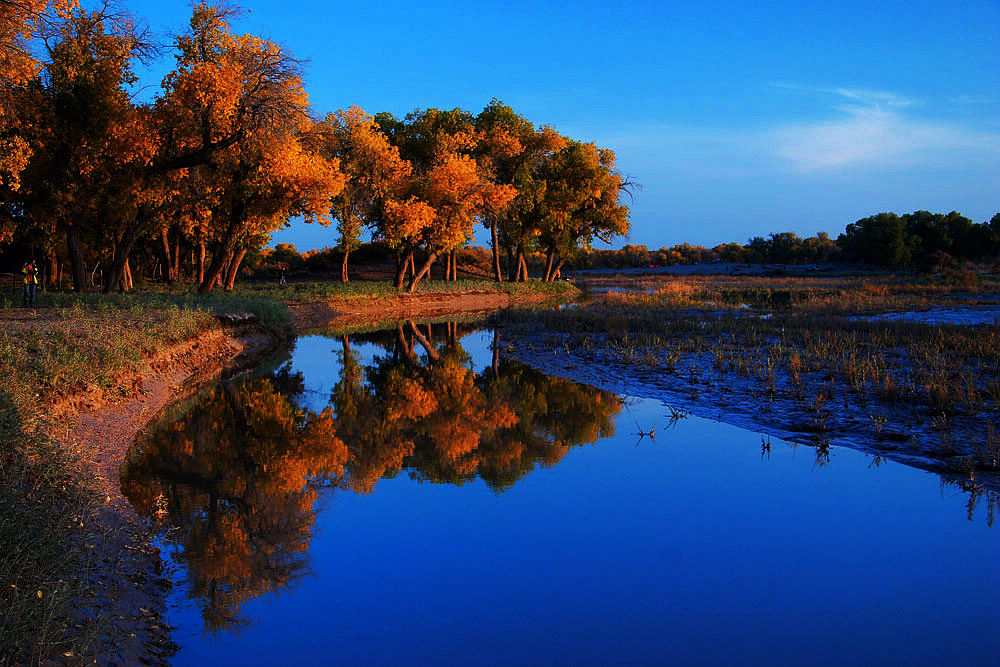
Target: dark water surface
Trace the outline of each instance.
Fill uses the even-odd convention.
[[[655,401],[630,399],[542,374],[492,355],[493,331],[440,324],[344,338],[302,337],[288,362],[216,388],[148,433],[122,469],[123,488],[135,507],[162,529],[161,545],[174,579],[168,621],[176,626],[177,664],[623,663],[996,664],[1000,658],[1000,527],[993,527],[988,499],[942,483],[938,476],[833,446],[826,452],[773,440],[766,452],[760,434],[689,416],[669,427],[669,409]],[[655,441],[637,434],[655,427]]]

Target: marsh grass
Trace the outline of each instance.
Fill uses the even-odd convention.
[[[960,285],[887,276],[872,278],[782,278],[677,276],[652,293],[610,293],[572,310],[507,315],[501,322],[512,325],[512,332],[542,332],[543,346],[572,348],[598,362],[610,360],[627,367],[650,366],[650,358],[659,359],[661,370],[690,388],[690,396],[723,395],[729,389],[764,402],[764,411],[777,404],[802,414],[795,427],[801,432],[826,433],[851,422],[873,426],[878,439],[905,440],[930,420],[944,418],[960,427],[932,436],[931,455],[943,458],[972,454],[976,466],[997,469],[990,456],[977,456],[973,444],[983,423],[994,420],[1000,410],[999,327],[995,325],[960,326],[932,325],[912,321],[856,320],[852,316],[967,302],[980,304],[999,295],[1000,285],[992,276],[977,280],[975,293]],[[992,436],[980,450],[991,449]]]

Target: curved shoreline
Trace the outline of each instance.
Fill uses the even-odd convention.
[[[223,324],[163,350],[145,362],[145,369],[126,380],[135,390],[120,403],[107,396],[74,396],[48,409],[69,426],[56,435],[63,445],[80,452],[96,477],[104,501],[91,528],[92,551],[91,569],[82,575],[96,597],[75,604],[71,624],[81,628],[100,616],[106,624],[92,655],[100,665],[112,662],[165,664],[177,649],[164,618],[169,580],[162,576],[159,550],[152,545],[154,534],[150,526],[136,513],[120,490],[119,468],[138,435],[170,407],[199,391],[229,369],[247,367],[273,351],[284,338],[278,333],[254,323],[229,326]],[[382,321],[486,313],[513,306],[537,306],[560,299],[548,293],[513,294],[494,291],[471,291],[452,294],[402,294],[389,298],[320,301],[287,303],[297,333],[308,329],[348,327]]]
[[[63,445],[79,451],[96,475],[99,490],[104,499],[91,527],[91,569],[82,575],[96,597],[75,604],[70,622],[79,627],[99,618],[103,629],[93,656],[99,664],[111,662],[165,664],[176,648],[170,639],[170,630],[163,619],[169,582],[161,576],[159,551],[150,544],[154,535],[148,524],[136,513],[120,490],[119,468],[139,433],[156,419],[165,409],[195,392],[234,365],[247,365],[274,348],[280,338],[257,326],[230,329],[218,326],[166,349],[147,361],[147,369],[131,379],[133,391],[124,401],[113,403],[106,397],[84,399],[84,409],[64,408],[72,413],[72,426],[59,436]]]

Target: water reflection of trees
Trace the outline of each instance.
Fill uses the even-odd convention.
[[[245,601],[288,585],[306,569],[305,553],[314,519],[313,509],[318,488],[341,480],[349,452],[336,434],[332,409],[317,413],[297,409],[290,398],[302,392],[302,378],[285,368],[269,377],[216,387],[184,418],[154,432],[131,457],[122,470],[123,490],[137,510],[149,516],[167,510],[182,547],[177,556],[188,565],[192,597],[200,601],[207,627],[216,630],[239,624],[238,611]]]
[[[306,552],[314,522],[318,489],[335,485],[362,493],[372,492],[379,480],[406,471],[416,479],[457,485],[479,478],[499,494],[537,467],[558,463],[571,447],[613,434],[613,417],[622,408],[618,398],[611,393],[545,375],[520,364],[499,359],[495,339],[492,363],[478,374],[459,339],[470,330],[453,323],[432,326],[407,324],[392,331],[340,339],[343,372],[331,392],[329,405],[318,413],[298,407],[304,386],[302,376],[285,367],[267,376],[218,386],[182,418],[151,433],[132,454],[122,471],[123,489],[133,505],[146,516],[166,515],[176,535],[177,557],[186,563],[193,598],[199,601],[207,627],[215,631],[240,625],[239,610],[246,601],[286,586],[307,570]],[[363,367],[350,344],[359,340],[378,346],[374,362]]]

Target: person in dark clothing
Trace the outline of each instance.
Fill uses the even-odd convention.
[[[24,287],[24,307],[30,307],[34,308],[36,304],[36,294],[38,283],[38,269],[35,261],[28,261],[22,268]]]

